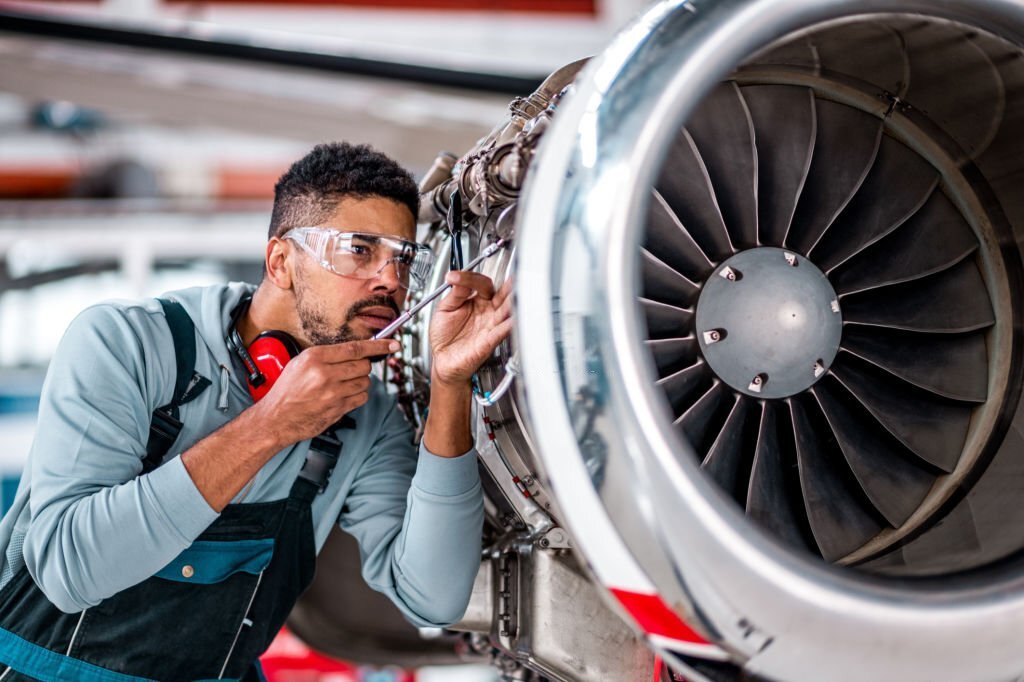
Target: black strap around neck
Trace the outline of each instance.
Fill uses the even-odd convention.
[[[157,298],[162,307],[171,332],[176,362],[176,375],[174,391],[171,402],[153,411],[146,456],[143,461],[143,473],[147,473],[158,467],[177,438],[183,425],[179,418],[179,407],[193,400],[211,385],[211,381],[195,371],[196,354],[195,328],[191,319],[179,302]]]

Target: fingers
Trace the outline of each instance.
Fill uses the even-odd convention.
[[[510,294],[506,296],[497,307],[496,312],[497,319],[501,321],[511,316],[513,311],[513,298]]]
[[[337,388],[338,397],[345,399],[368,392],[371,385],[371,379],[367,376],[363,376],[348,380],[342,381]]]
[[[309,347],[305,352],[314,354],[317,360],[328,364],[346,362],[367,358],[387,355],[401,349],[401,345],[398,341],[386,339],[378,340],[369,339],[329,345]]]
[[[464,271],[452,271],[446,274],[446,281],[454,286],[466,287],[477,292],[477,295],[486,300],[491,299],[494,295],[494,284],[491,278],[480,273]]]
[[[488,341],[491,346],[491,353],[503,341],[509,336],[514,324],[514,320],[509,317],[493,327],[488,333]]]
[[[503,283],[494,296],[492,300],[495,306],[501,306],[511,301],[511,296],[514,286],[513,278],[509,276]]]
[[[342,363],[335,363],[331,369],[336,378],[342,381],[346,381],[360,377],[365,377],[369,375],[372,369],[370,361],[366,359],[361,359]]]
[[[438,309],[445,312],[450,312],[459,308],[468,300],[474,298],[485,300],[493,300],[496,295],[494,284],[490,277],[479,273],[460,271],[451,271],[446,276],[446,282],[452,285],[452,291],[438,305]],[[507,291],[502,298],[507,298]]]
[[[342,400],[340,406],[342,414],[346,414],[368,402],[368,392],[361,392],[348,397]]]
[[[451,312],[457,310],[473,296],[474,290],[468,287],[458,285],[453,286],[448,295],[442,298],[437,304],[437,310],[443,312]]]

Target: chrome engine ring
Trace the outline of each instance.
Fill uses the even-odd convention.
[[[1020,45],[1024,44],[1024,6],[1016,2],[839,2],[755,0],[704,2],[658,2],[585,70],[542,145],[522,202],[517,290],[517,341],[523,346],[524,397],[536,433],[539,456],[568,525],[599,580],[636,616],[619,594],[651,592],[737,666],[770,680],[910,679],[979,680],[1015,679],[1024,666],[1015,635],[1024,623],[1024,584],[1011,556],[1024,545],[1016,522],[987,532],[980,520],[991,519],[1024,454],[1024,420],[1020,408],[1020,244],[1024,242],[1024,206],[1012,190],[1021,138],[1017,123]],[[674,427],[665,395],[650,378],[660,376],[645,342],[647,324],[637,307],[641,282],[638,259],[652,187],[677,131],[724,77],[749,78],[761,55],[827,34],[846,37],[855,51],[859,33],[891,22],[940,28],[950,45],[980,35],[1000,48],[994,59],[1005,87],[993,93],[1005,98],[995,127],[969,135],[960,121],[939,115],[953,109],[970,110],[971,92],[934,92],[947,78],[896,102],[878,100],[881,108],[929,104],[929,118],[944,127],[943,134],[917,138],[960,165],[989,193],[982,210],[961,212],[1005,220],[1005,231],[977,231],[980,239],[994,240],[982,258],[996,319],[987,343],[996,352],[986,381],[1000,408],[973,418],[985,422],[992,465],[976,469],[971,494],[957,491],[961,506],[974,500],[979,550],[949,545],[948,523],[892,540],[905,560],[930,543],[941,558],[928,580],[890,579],[829,565],[794,552],[750,523],[700,471],[697,459]],[[717,657],[665,639],[649,628],[649,640],[682,666]],[[967,156],[949,155],[948,138]],[[973,201],[947,186],[948,196]],[[602,476],[590,475],[599,460]],[[844,78],[818,73],[836,83]],[[962,562],[956,553],[974,552]]]

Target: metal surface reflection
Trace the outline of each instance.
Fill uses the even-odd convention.
[[[568,525],[602,585],[643,588],[646,580],[679,613],[751,671],[776,679],[908,678],[997,679],[1012,677],[1021,666],[1013,635],[1024,620],[1019,574],[1011,569],[966,578],[951,576],[966,566],[980,567],[1012,551],[1018,535],[1011,524],[982,538],[985,550],[963,564],[955,548],[938,541],[931,582],[888,581],[828,566],[791,552],[752,526],[698,470],[698,461],[676,432],[664,397],[650,379],[659,375],[644,345],[646,322],[637,304],[641,278],[636,256],[653,186],[679,128],[718,82],[741,66],[755,71],[760,55],[820,39],[820,52],[855,41],[872,27],[923,25],[960,43],[978,38],[1007,57],[1019,54],[1024,13],[1017,2],[949,2],[696,2],[660,2],[587,68],[542,145],[524,197],[520,224],[518,341],[524,345],[524,397],[532,420],[545,426],[537,435],[541,460]],[[1022,451],[1018,344],[1020,280],[1021,201],[1001,178],[1014,167],[994,140],[1019,150],[1020,131],[1014,115],[1002,115],[995,133],[989,116],[982,135],[949,119],[925,122],[912,110],[915,93],[938,116],[938,72],[924,65],[916,91],[912,80],[907,110],[882,106],[880,115],[893,117],[893,128],[948,177],[947,190],[983,242],[997,240],[1006,246],[985,252],[980,260],[996,313],[988,343],[994,351],[988,394],[1004,396],[992,411],[976,413],[973,434],[987,433],[977,455],[975,491],[991,486],[983,472],[1009,472]],[[1020,82],[1008,68],[999,88],[971,95],[946,90],[942,112],[1002,98]],[[586,465],[599,438],[603,476],[593,481]],[[932,528],[924,526],[900,551],[904,563]],[[849,99],[841,71],[831,96]],[[974,510],[999,506],[980,494],[974,496]],[[953,148],[971,150],[972,166],[948,152]],[[974,654],[984,642],[988,654],[982,662]],[[939,63],[954,56],[931,51]],[[985,627],[995,618],[1007,628]]]

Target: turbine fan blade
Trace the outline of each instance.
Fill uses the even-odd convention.
[[[899,528],[921,504],[936,478],[907,460],[897,442],[865,411],[854,409],[836,393],[845,390],[829,381],[821,381],[812,390],[831,428],[849,466],[867,497],[892,527]]]
[[[642,248],[641,253],[641,267],[643,287],[643,297],[652,300],[671,305],[680,305],[688,307],[695,301],[699,293],[699,286],[658,259],[647,251]]]
[[[714,189],[703,161],[689,132],[683,128],[674,140],[656,185],[656,189],[704,253],[713,261],[719,262],[731,256],[734,251],[720,211]]]
[[[658,377],[666,377],[692,365],[696,359],[699,346],[696,340],[693,336],[678,338],[673,338],[658,340],[649,340],[645,342],[648,349],[652,353],[658,372]]]
[[[748,491],[746,511],[749,517],[784,542],[802,549],[812,549],[808,539],[810,530],[800,502],[799,481],[793,479],[795,453],[785,451],[780,436],[778,422],[781,416],[778,411],[776,402],[764,402]]]
[[[751,402],[741,396],[737,395],[725,422],[703,461],[701,466],[722,489],[726,491],[740,504],[745,504],[749,475],[750,460],[746,455],[744,445],[751,440],[747,438],[749,428],[747,416],[751,409]]]
[[[780,45],[774,46],[759,56],[756,64],[744,63],[737,68],[740,73],[755,72],[765,65],[795,67],[808,72],[820,72],[820,61],[818,49],[810,43],[810,39],[806,37],[798,40],[787,41]]]
[[[956,335],[935,335],[850,325],[844,328],[841,349],[865,360],[914,385],[936,394],[965,402],[983,403],[987,399],[988,363],[984,335],[979,333]]]
[[[920,278],[945,269],[962,260],[978,248],[978,241],[967,222],[942,191],[934,191],[923,207],[895,231],[859,253],[830,272],[829,276],[837,292],[842,295]]]
[[[955,333],[972,331],[992,326],[995,321],[986,286],[973,259],[966,259],[949,269],[921,279],[855,294],[843,300],[842,309],[845,322],[932,333]]]
[[[814,424],[822,419],[812,420],[809,410],[817,410],[816,406],[804,404],[798,397],[789,402],[793,425],[801,487],[808,519],[814,538],[825,561],[834,562],[862,546],[881,531],[883,526],[873,514],[868,512],[863,492],[852,477],[841,452],[834,441],[828,441],[820,436],[822,428]]]
[[[658,191],[653,189],[649,208],[645,243],[644,247],[669,266],[695,281],[704,280],[710,275],[714,267]]]
[[[947,27],[925,22],[909,22],[902,33],[913,74],[907,94],[903,99],[912,102],[917,110],[927,112],[930,120],[936,122],[957,144],[967,158],[976,159],[992,144],[1000,128],[1008,132],[1013,130],[1013,125],[1004,125],[1014,109],[1006,106],[1016,84],[1006,83],[999,67],[967,27],[963,27],[962,39],[952,39]],[[950,97],[950,83],[956,83],[956,96]],[[1002,61],[1002,48],[995,58]]]
[[[895,229],[922,207],[938,183],[938,172],[917,153],[889,136],[883,136],[874,164],[854,197],[811,249],[810,256],[819,267],[826,272]]]
[[[724,384],[716,380],[708,391],[691,407],[676,420],[675,424],[698,453],[702,454],[706,452],[711,445],[707,442],[708,436],[716,433],[713,427],[721,426],[722,409],[728,405],[728,399],[731,393]]]
[[[754,139],[754,129],[749,110],[737,85],[727,81],[713,88],[687,123],[686,126],[705,164],[723,219],[731,237],[732,244],[742,247],[757,246],[757,185],[758,163]]]
[[[741,91],[749,109],[754,124],[758,166],[758,240],[760,244],[782,246],[810,167],[816,132],[815,105],[813,91],[803,87],[775,85],[744,86]]]
[[[857,191],[867,174],[875,158],[881,139],[883,123],[880,119],[850,107],[827,100],[816,99],[817,132],[811,167],[785,242],[788,247],[806,254]]]
[[[915,388],[868,364],[843,353],[840,360],[831,369],[833,375],[871,414],[891,434],[919,458],[948,473],[953,471],[961,455],[971,418],[972,407],[937,398],[933,395]]]
[[[641,298],[639,300],[646,320],[648,331],[648,339],[658,339],[685,336],[692,330],[693,318],[693,310],[674,306],[647,299]]]
[[[701,394],[710,382],[711,374],[703,360],[698,359],[697,363],[658,380],[656,384],[665,391],[675,415],[681,414],[692,405],[694,397]]]
[[[814,34],[809,40],[813,43],[820,60],[819,72],[839,74],[864,84],[870,84],[879,91],[901,97],[911,79],[911,72],[902,38],[887,22],[866,22],[862,23],[844,23]]]

